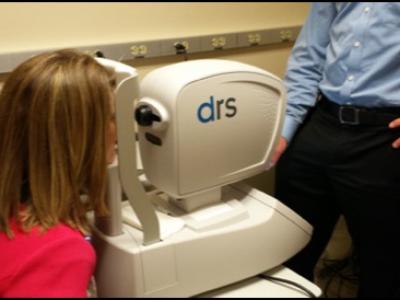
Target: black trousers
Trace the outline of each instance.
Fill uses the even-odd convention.
[[[310,243],[299,253],[287,262],[287,266],[308,279],[313,280],[313,270],[319,258],[327,245],[339,216],[344,216],[358,256],[360,265],[360,276],[359,297],[384,297],[399,296],[400,284],[400,149],[394,149],[391,145],[394,140],[400,137],[400,129],[389,129],[387,123],[368,125],[346,125],[340,124],[337,116],[327,112],[318,104],[308,117],[277,164],[276,171],[276,198],[291,208],[313,225],[314,231]],[[393,114],[393,120],[400,115]]]

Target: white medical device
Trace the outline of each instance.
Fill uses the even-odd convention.
[[[108,218],[95,218],[93,239],[97,254],[96,284],[99,297],[182,297],[195,296],[257,275],[280,265],[304,247],[310,239],[312,226],[276,199],[239,181],[267,170],[281,130],[285,107],[285,90],[280,79],[264,70],[238,62],[216,59],[188,61],[163,67],[150,72],[142,81],[139,89],[136,70],[126,65],[105,59],[97,59],[102,64],[117,71],[116,108],[118,147],[118,162],[109,167],[109,187],[108,204],[111,214]],[[138,134],[140,156],[137,152],[136,130]],[[142,162],[144,175],[139,173]],[[121,202],[123,193],[128,200]]]

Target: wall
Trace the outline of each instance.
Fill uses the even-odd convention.
[[[160,3],[144,2],[142,3],[0,3],[0,53],[9,53],[40,49],[84,46],[109,43],[118,43],[210,34],[234,32],[298,25],[303,23],[309,8],[309,3],[252,3],[234,2]],[[278,45],[241,49],[215,51],[190,55],[189,59],[207,58],[211,57],[236,60],[261,67],[282,78],[292,43],[283,43]],[[127,62],[137,68],[141,78],[154,68],[183,60],[180,56],[140,59]],[[247,180],[254,186],[269,193],[273,193],[273,170]],[[0,84],[6,78],[7,74],[0,74]]]
[[[128,42],[136,40],[148,40],[156,38],[170,38],[182,36],[201,35],[219,32],[242,31],[286,25],[297,25],[302,24],[309,5],[305,3],[216,3],[210,2],[200,3],[164,3],[140,2],[138,3],[0,3],[0,53],[54,47],[67,47],[100,43],[116,42]]]

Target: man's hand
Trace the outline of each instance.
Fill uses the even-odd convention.
[[[281,137],[276,148],[272,158],[271,161],[271,165],[269,166],[273,167],[276,164],[283,153],[286,149],[287,145],[288,144],[286,139],[282,137]],[[399,121],[399,127],[400,125],[400,119],[398,119]],[[399,146],[400,144],[400,138],[399,140]]]
[[[400,118],[398,118],[396,119],[389,124],[389,128],[399,128],[400,126]],[[392,147],[395,148],[399,148],[400,146],[400,138],[397,139],[392,143]]]

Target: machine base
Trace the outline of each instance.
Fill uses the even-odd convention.
[[[211,291],[195,296],[198,298],[255,298],[296,298],[311,297],[306,292],[292,285],[276,281],[271,281],[258,277],[252,277],[242,281]],[[281,265],[263,274],[292,281],[293,281],[307,289],[317,297],[322,296],[322,291],[318,286],[299,275],[290,269]]]

